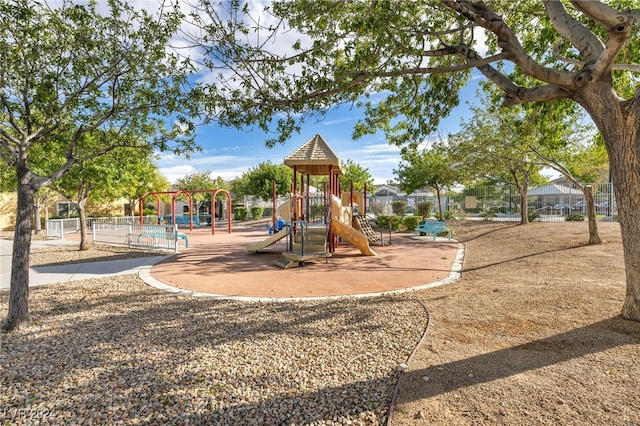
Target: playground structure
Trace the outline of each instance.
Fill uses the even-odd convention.
[[[363,256],[377,256],[371,245],[385,245],[383,238],[377,235],[366,220],[366,184],[363,192],[353,192],[353,183],[349,192],[341,192],[339,177],[342,173],[339,159],[321,136],[317,134],[285,159],[283,163],[293,169],[293,181],[289,200],[281,205],[276,207],[275,184],[273,197],[274,203],[272,225],[280,220],[286,224],[279,230],[275,230],[267,239],[246,246],[246,252],[257,252],[281,240],[286,238],[286,249],[274,264],[283,268],[289,268],[304,265],[306,261],[331,257],[342,239],[359,249]],[[311,176],[321,176],[329,178],[323,181],[323,188],[319,195],[311,196],[310,185]]]
[[[166,191],[155,191],[146,193],[141,196],[139,200],[139,210],[140,224],[143,224],[143,208],[144,200],[149,196],[154,196],[156,200],[156,207],[158,214],[158,224],[160,224],[160,212],[161,204],[160,195],[171,195],[171,222],[173,225],[182,224],[189,224],[189,231],[193,231],[194,224],[199,225],[198,217],[194,221],[193,210],[193,194],[198,193],[211,193],[211,201],[214,203],[218,194],[223,193],[227,198],[228,206],[227,210],[228,216],[227,221],[228,233],[232,233],[232,222],[231,218],[232,210],[232,201],[230,193],[226,190],[222,189],[210,189],[206,190],[188,190]],[[189,209],[188,222],[184,220],[180,220],[176,212],[176,199],[182,195],[187,196]],[[211,225],[212,235],[215,235],[215,217],[212,215]],[[185,216],[180,215],[180,218],[185,219]]]

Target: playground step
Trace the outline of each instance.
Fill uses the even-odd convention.
[[[300,262],[301,261],[288,259],[283,256],[280,256],[273,261],[273,265],[277,266],[284,269],[296,268],[300,266]]]
[[[304,254],[300,252],[292,251],[294,252],[283,252],[281,256],[282,257],[287,259],[292,260],[303,262],[307,261],[327,258],[333,256],[328,252],[307,252],[306,250]]]
[[[308,224],[307,229],[309,233],[314,233],[325,234],[327,229],[326,225],[309,225]]]
[[[321,242],[325,242],[326,240],[326,236],[323,232],[322,234],[316,233],[307,233],[306,235],[305,233],[306,241]],[[301,234],[300,232],[296,234],[294,238],[294,242],[300,242],[302,239],[302,232]]]
[[[309,238],[325,238],[327,233],[327,228],[323,225],[311,225],[304,228],[303,232],[298,231],[296,234],[297,235],[304,233],[305,236]]]
[[[293,247],[293,251],[301,252],[304,247],[304,253],[311,252],[326,252],[326,241],[318,242],[305,241],[303,245],[302,242],[294,242]]]

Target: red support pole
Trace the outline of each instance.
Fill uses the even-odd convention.
[[[366,216],[367,208],[366,209],[367,199],[367,184],[368,183],[364,182],[364,196],[363,205],[364,203],[363,210],[363,215]]]
[[[176,217],[175,200],[177,193],[174,193],[172,199],[172,205],[171,209],[172,213],[172,225],[176,225]]]
[[[353,198],[354,194],[353,187],[353,181],[351,181],[350,184],[350,203],[351,217],[353,217]]]
[[[307,223],[310,223],[310,176],[308,173],[306,176],[306,194],[305,211],[306,219]]]
[[[157,221],[158,226],[160,223],[160,208],[161,202],[159,196],[156,194],[154,194],[154,195],[156,199],[156,205]]]
[[[272,183],[272,203],[273,207],[272,212],[272,220],[274,229],[275,231],[276,226],[277,214],[276,210],[277,206],[276,197],[276,183],[274,180]]]
[[[209,213],[211,216],[211,235],[215,235],[216,233],[216,194],[219,192],[215,189],[211,191],[211,208],[209,209]]]
[[[293,213],[291,218],[292,222],[296,222],[298,215],[298,208],[297,185],[297,167],[295,164],[293,167],[292,191],[293,195],[292,200],[293,206]]]
[[[301,173],[300,180],[300,191],[299,208],[301,213],[300,215],[303,220],[305,215],[304,204],[304,174]]]

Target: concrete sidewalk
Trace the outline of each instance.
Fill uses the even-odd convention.
[[[110,261],[88,262],[54,266],[41,266],[30,268],[29,281],[30,287],[54,283],[127,274],[137,274],[140,269],[154,264],[165,257],[164,255]],[[13,240],[0,240],[0,289],[10,289],[12,250]],[[53,240],[32,242],[32,248],[76,244],[76,241]]]

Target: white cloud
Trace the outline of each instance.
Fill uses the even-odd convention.
[[[171,166],[165,167],[159,166],[160,171],[172,184],[176,182],[176,180],[196,171],[196,169],[190,165],[186,164],[184,165]]]

